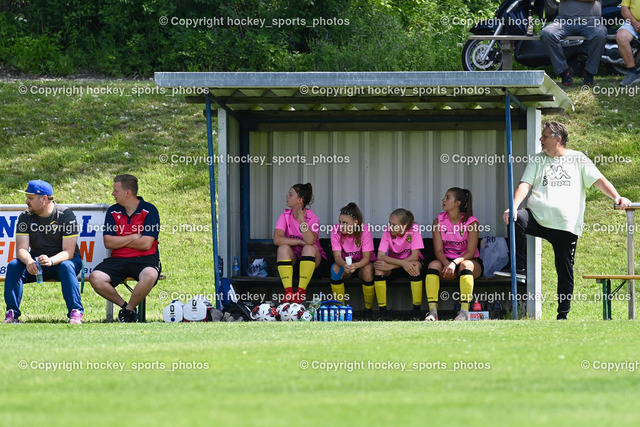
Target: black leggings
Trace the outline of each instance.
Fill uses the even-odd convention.
[[[523,229],[526,234],[546,239],[553,247],[555,258],[555,265],[557,276],[558,313],[566,315],[570,309],[574,286],[574,278],[573,269],[578,236],[570,232],[548,228],[541,225],[536,221],[529,209],[522,209],[517,211],[517,219],[516,224]]]

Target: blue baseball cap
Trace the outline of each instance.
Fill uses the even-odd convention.
[[[22,191],[23,190],[17,190],[26,194],[39,195],[43,195],[52,196],[53,191],[52,187],[48,182],[40,180],[33,180],[28,183],[26,190]]]

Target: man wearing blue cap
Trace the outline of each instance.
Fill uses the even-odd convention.
[[[7,309],[4,323],[19,323],[20,307],[24,283],[35,282],[39,263],[43,273],[43,280],[53,279],[61,282],[62,291],[67,307],[67,315],[73,325],[82,323],[83,311],[77,277],[82,267],[82,262],[77,242],[79,231],[76,218],[70,208],[60,206],[53,201],[52,187],[49,183],[39,180],[31,180],[25,190],[28,209],[19,216],[17,224],[16,241],[16,258],[8,264],[5,282],[4,296]]]

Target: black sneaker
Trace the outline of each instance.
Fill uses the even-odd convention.
[[[367,309],[365,308],[363,315],[363,320],[366,321],[371,321],[373,317],[372,316],[372,309]]]
[[[592,87],[594,84],[594,75],[587,71],[586,68],[583,71],[583,84]]]
[[[562,84],[565,86],[569,86],[572,84],[573,80],[573,70],[572,68],[567,66],[567,67],[564,72],[561,73],[560,76],[562,80]]]
[[[134,310],[128,310],[124,308],[119,311],[118,317],[118,321],[121,323],[136,323],[137,321],[137,312]]]
[[[413,308],[412,312],[413,320],[421,320],[421,306],[417,305],[414,305]]]

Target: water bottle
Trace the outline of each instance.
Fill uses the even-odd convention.
[[[328,307],[329,315],[329,322],[333,322],[337,321],[337,315],[336,317],[337,308],[335,305],[331,305]]]
[[[346,306],[341,306],[339,309],[339,318],[338,320],[342,322],[346,321],[346,314],[347,310]]]
[[[37,269],[36,282],[39,284],[43,283],[43,272],[42,267],[38,261],[36,259]]]
[[[353,310],[351,306],[346,306],[346,314],[345,321],[352,321]]]
[[[232,269],[232,276],[235,277],[240,275],[240,270],[239,263],[237,255],[234,259]]]

